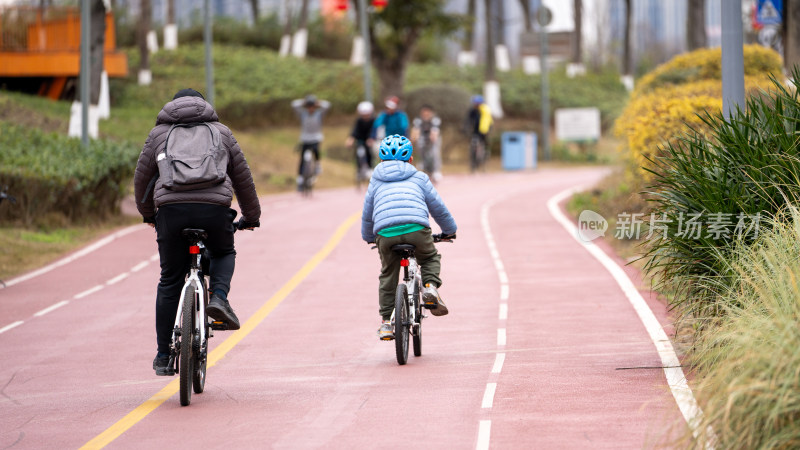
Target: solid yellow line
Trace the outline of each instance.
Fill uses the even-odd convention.
[[[258,326],[335,248],[341,241],[347,231],[358,219],[362,213],[358,212],[350,216],[341,224],[323,247],[297,272],[252,316],[235,332],[210,353],[208,359],[208,367],[212,367],[221,359],[237,344]],[[179,390],[179,379],[176,378],[161,390],[110,427],[84,445],[81,449],[98,449],[103,448],[144,418],[162,404]]]

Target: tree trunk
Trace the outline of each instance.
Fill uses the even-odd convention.
[[[166,23],[169,24],[174,24],[176,23],[175,12],[175,1],[177,0],[167,0],[167,10]]]
[[[623,54],[623,75],[631,75],[633,71],[632,66],[631,43],[630,45],[631,35],[631,30],[632,4],[632,0],[625,0],[626,9],[625,14]]]
[[[521,8],[522,8],[524,25],[525,25],[525,32],[531,32],[532,30],[531,14],[529,0],[519,0]]]
[[[256,26],[258,25],[258,21],[260,16],[259,4],[259,0],[250,0],[251,9],[253,16],[253,25]]]
[[[571,62],[577,64],[582,64],[582,0],[574,0],[573,4],[574,8],[574,33],[572,47],[572,55]]]
[[[151,27],[152,13],[151,4],[151,0],[141,0],[141,7],[138,32],[138,41],[140,53],[140,70],[150,70],[149,51],[147,41],[147,35]]]
[[[800,0],[784,0],[784,27],[785,31],[784,46],[784,63],[787,70],[791,73],[795,66],[800,64]]]
[[[468,0],[468,12],[467,10],[468,22],[465,28],[465,37],[463,46],[463,50],[471,52],[473,50],[475,39],[475,24],[477,20],[476,13],[476,0]]]
[[[397,96],[402,97],[404,92],[405,73],[407,64],[401,62],[400,59],[383,59],[375,60],[374,66],[378,74],[380,81],[380,98],[384,99],[391,96]]]
[[[300,13],[298,21],[298,27],[297,25],[298,30],[301,29],[306,29],[307,27],[308,18],[309,0],[302,0]]]
[[[494,32],[495,30],[495,36],[494,41],[495,45],[506,45],[505,36],[505,15],[504,0],[499,0],[501,1],[492,2],[495,7],[494,15],[495,25]]]
[[[705,0],[688,0],[687,7],[687,42],[688,50],[693,50],[706,47],[707,41],[705,23]]]
[[[90,60],[90,79],[91,83],[90,90],[90,103],[96,106],[99,102],[101,86],[101,76],[104,69],[104,49],[106,25],[106,9],[103,0],[91,0]]]
[[[496,81],[496,72],[495,49],[494,47],[495,43],[493,39],[494,33],[492,15],[492,8],[491,6],[492,0],[484,0],[485,10],[486,36],[486,51],[485,74],[485,81]]]

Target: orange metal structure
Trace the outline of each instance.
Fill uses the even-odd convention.
[[[59,98],[69,79],[79,76],[80,38],[80,12],[73,8],[49,8],[44,11],[38,8],[11,7],[0,9],[0,78],[28,78],[41,80],[40,94],[55,99]],[[123,77],[128,75],[127,56],[116,49],[114,21],[112,13],[107,13],[104,52],[104,66],[109,77]]]

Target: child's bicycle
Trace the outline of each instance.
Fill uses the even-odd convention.
[[[395,298],[395,308],[391,320],[394,331],[394,335],[384,340],[395,340],[396,359],[399,365],[406,365],[408,358],[409,336],[413,337],[413,348],[414,356],[421,356],[422,336],[422,319],[426,317],[423,310],[426,306],[422,304],[421,299],[422,285],[421,272],[415,256],[415,246],[411,244],[397,244],[391,247],[392,251],[401,256],[402,280],[398,285]],[[453,238],[443,238],[441,234],[437,234],[433,236],[434,242],[453,242]]]
[[[213,336],[212,330],[227,330],[227,325],[222,322],[213,321],[205,314],[210,296],[208,288],[208,258],[203,240],[207,238],[207,233],[202,229],[187,228],[182,230],[182,234],[189,242],[190,266],[181,294],[172,337],[167,373],[169,375],[180,374],[180,405],[185,406],[190,404],[192,391],[199,394],[203,392],[206,375],[208,348],[208,338]],[[234,222],[234,232],[238,229],[239,222]]]

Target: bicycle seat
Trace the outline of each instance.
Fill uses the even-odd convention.
[[[401,255],[410,254],[414,252],[416,248],[413,244],[396,244],[391,247],[392,251]]]
[[[186,228],[182,230],[182,235],[188,239],[195,242],[207,239],[207,233],[204,229]]]

